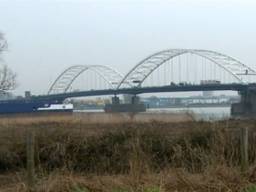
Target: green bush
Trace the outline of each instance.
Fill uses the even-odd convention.
[[[256,192],[256,186],[254,185],[252,186],[251,186],[245,189],[243,192]]]

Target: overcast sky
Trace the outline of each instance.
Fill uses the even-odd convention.
[[[9,44],[9,51],[4,54],[4,62],[10,66],[18,74],[19,86],[16,92],[20,94],[29,89],[35,94],[45,94],[53,80],[66,68],[72,65],[82,64],[91,65],[108,65],[124,73],[141,60],[154,52],[170,48],[187,48],[208,49],[218,51],[230,55],[255,68],[256,64],[256,2],[252,0],[190,0],[107,0],[0,0],[0,30],[5,34]]]

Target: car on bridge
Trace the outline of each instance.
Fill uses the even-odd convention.
[[[141,83],[141,81],[139,80],[134,80],[131,82],[136,83]]]
[[[190,85],[188,82],[182,81],[184,82],[181,82],[177,85],[182,86]]]
[[[172,86],[176,86],[177,85],[173,82],[170,82],[171,87]]]

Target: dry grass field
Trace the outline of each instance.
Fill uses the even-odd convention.
[[[28,191],[26,180],[26,136],[29,131],[33,131],[35,135],[35,163],[36,181],[34,191],[47,192],[63,192],[67,191],[76,192],[154,192],[176,191],[187,192],[193,191],[204,192],[210,191],[222,192],[255,192],[256,180],[256,137],[256,120],[230,120],[215,122],[190,121],[182,122],[163,122],[157,121],[145,122],[103,123],[99,122],[89,123],[82,118],[71,116],[54,116],[30,117],[0,117],[0,191],[7,192],[18,191],[23,192]],[[248,127],[249,131],[249,169],[243,173],[240,169],[241,165],[239,128]]]

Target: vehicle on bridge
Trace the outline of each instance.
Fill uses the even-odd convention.
[[[217,80],[201,80],[200,83],[202,85],[216,85],[221,84],[221,81]]]
[[[172,86],[176,86],[177,85],[173,82],[170,82],[171,87]]]
[[[181,82],[177,85],[181,86],[185,86],[189,84],[186,82]]]
[[[134,80],[131,82],[136,83],[141,83],[141,81],[139,80]]]

